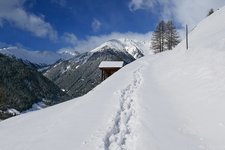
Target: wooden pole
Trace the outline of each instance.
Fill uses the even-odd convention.
[[[189,45],[188,40],[188,25],[186,23],[186,48],[188,51],[189,46],[188,43]]]

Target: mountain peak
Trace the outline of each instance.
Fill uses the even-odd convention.
[[[127,52],[131,55],[136,59],[142,57],[144,52],[145,51],[146,51],[144,47],[143,49],[145,43],[136,41],[129,39],[125,38],[121,38],[119,39],[112,39],[102,44],[96,48],[92,50],[91,51],[91,52],[104,51],[105,49],[109,49],[109,48],[114,50],[117,51],[123,51]]]

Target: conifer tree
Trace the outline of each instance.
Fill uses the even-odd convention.
[[[208,13],[207,16],[209,16],[214,13],[214,10],[211,8]]]
[[[154,51],[156,53],[164,51],[166,47],[165,46],[165,39],[166,29],[166,25],[164,21],[160,21],[160,22],[156,27],[155,31],[153,33],[152,38],[151,47]]]
[[[171,50],[180,42],[180,38],[175,26],[172,21],[168,21],[166,24],[164,21],[161,21],[156,27],[155,31],[153,33],[151,41],[151,47],[154,51],[156,53],[162,52],[166,50]]]
[[[180,37],[177,31],[175,26],[174,25],[172,21],[168,21],[166,24],[166,28],[165,39],[166,50],[172,50],[176,45],[180,43]]]

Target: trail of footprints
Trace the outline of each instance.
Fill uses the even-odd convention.
[[[135,101],[134,103],[135,97],[135,93],[136,91],[139,87],[141,83],[141,79],[140,70],[139,68],[138,70],[134,72],[132,84],[131,82],[125,89],[121,90],[120,103],[120,108],[117,113],[116,117],[114,118],[114,122],[112,128],[108,132],[105,137],[104,140],[104,149],[107,150],[126,150],[127,148],[127,142],[132,143],[135,139],[134,134],[135,124],[132,122],[135,122],[136,117],[135,116]]]

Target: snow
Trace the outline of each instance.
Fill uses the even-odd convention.
[[[23,112],[24,113],[26,113],[38,110],[48,107],[47,106],[44,102],[37,102],[39,103],[34,103],[31,108]]]
[[[81,65],[78,65],[74,68],[78,69],[80,66]]]
[[[71,69],[71,66],[69,64],[66,68],[67,70]]]
[[[72,49],[62,49],[58,51],[58,53],[64,55],[65,56],[69,56],[69,57],[73,56],[73,57],[79,54],[79,52],[75,51]]]
[[[99,68],[122,68],[124,63],[123,61],[102,61],[99,66]]]
[[[92,53],[99,51],[103,51],[106,48],[110,48],[116,51],[125,51],[129,53],[131,55],[136,59],[140,58],[140,53],[145,54],[153,54],[153,52],[154,51],[150,50],[150,41],[146,42],[147,41],[139,41],[130,39],[122,38],[120,39],[113,39],[106,42],[102,44],[89,52],[93,52]]]
[[[38,72],[42,72],[47,70],[51,67],[49,66],[45,66],[47,67],[43,67],[39,69],[38,68]]]
[[[63,74],[68,71],[71,70],[71,65],[68,65],[68,67],[67,65],[65,69],[61,71],[61,74]],[[58,63],[57,65],[59,65]],[[55,65],[54,67],[56,67]]]
[[[13,108],[9,109],[7,109],[7,112],[13,115],[19,115],[21,113],[19,111]]]
[[[133,56],[135,57],[133,58],[137,58],[137,49],[138,49],[145,55],[153,54],[153,51],[150,49],[151,45],[151,40],[149,39],[141,41],[140,40],[132,39],[130,39],[122,38],[117,40],[122,41],[120,42],[124,43],[125,50]]]
[[[185,51],[185,40],[175,50],[153,55],[149,55],[139,59],[132,63],[127,65],[111,76],[101,84],[84,96],[38,111],[20,115],[0,122],[0,140],[1,150],[23,150],[27,149],[38,150],[59,150],[63,149],[72,150],[76,149],[81,150],[180,150],[223,150],[225,147],[225,100],[225,37],[225,6],[201,22],[190,34],[190,49]]]

